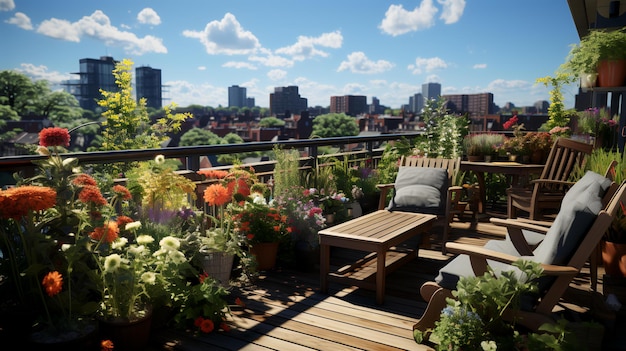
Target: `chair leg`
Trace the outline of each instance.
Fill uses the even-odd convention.
[[[443,227],[442,242],[441,252],[445,255],[447,253],[446,246],[447,245],[445,245],[448,240],[448,236],[450,228],[450,223],[446,221],[446,222]]]
[[[419,330],[425,332],[429,330],[434,328],[435,322],[439,320],[442,311],[447,305],[446,297],[452,297],[451,290],[440,288],[434,292],[428,302],[428,304],[422,316],[413,327],[413,330]]]

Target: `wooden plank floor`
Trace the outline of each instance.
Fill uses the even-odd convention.
[[[429,350],[430,348],[416,344],[412,338],[412,326],[423,312],[426,304],[419,295],[419,288],[423,282],[433,280],[438,271],[453,255],[441,255],[438,228],[434,228],[430,249],[420,249],[419,257],[388,276],[385,302],[382,306],[375,303],[376,292],[331,282],[328,294],[319,293],[319,268],[309,272],[281,269],[265,272],[247,286],[232,286],[230,299],[240,298],[246,306],[232,305],[232,318],[228,321],[232,329],[228,332],[217,332],[201,335],[165,329],[154,331],[150,350],[176,350],[185,351],[208,350],[413,350]],[[504,230],[485,221],[471,222],[454,221],[450,240],[478,245],[482,245],[486,240],[504,237]],[[367,254],[333,247],[331,254],[331,269],[337,269]],[[583,301],[591,301],[589,286],[589,273],[586,269],[572,285],[576,297]],[[580,304],[565,306],[580,314],[588,314],[590,307]],[[624,339],[614,344],[625,345]],[[622,350],[626,348],[615,347],[610,350]],[[409,241],[410,247],[417,244]]]

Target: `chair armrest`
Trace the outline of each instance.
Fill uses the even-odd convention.
[[[552,185],[563,185],[572,186],[576,183],[575,182],[569,181],[551,180],[547,179],[536,179],[528,181],[531,184],[536,184],[536,183]]]
[[[515,219],[517,221],[534,225],[537,225],[547,227],[551,227],[554,222],[552,221],[545,221],[533,220],[519,217]]]
[[[479,275],[484,274],[475,270],[481,266],[486,267],[486,260],[492,260],[507,264],[511,264],[521,258],[519,257],[491,250],[479,246],[450,242],[446,244],[447,251],[458,254],[465,254],[469,256],[476,274]],[[541,264],[544,275],[557,276],[575,276],[578,274],[579,270],[574,267],[568,266],[563,266],[548,264]]]
[[[491,218],[490,221],[494,225],[506,227],[507,229],[511,228],[514,229],[525,230],[529,230],[538,233],[547,233],[549,227],[552,223],[542,221],[537,221],[517,219],[509,219]],[[549,224],[549,225],[542,224],[544,223]],[[536,224],[535,222],[540,222]]]
[[[392,183],[390,184],[377,184],[376,187],[381,190],[380,191],[380,195],[379,199],[378,210],[382,210],[385,209],[387,195],[389,191],[389,190],[394,188],[394,184]]]
[[[536,225],[515,219],[503,219],[493,218],[489,221],[496,225],[506,227],[509,239],[519,254],[522,255],[528,256],[532,255],[534,250],[538,244],[538,242],[529,243],[522,230],[528,230],[540,235],[545,235],[549,229],[549,227],[540,225]]]

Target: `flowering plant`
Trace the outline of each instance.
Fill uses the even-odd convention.
[[[291,229],[288,225],[287,221],[287,217],[284,213],[282,208],[272,204],[268,204],[264,197],[257,193],[254,193],[246,200],[233,205],[229,208],[232,212],[236,228],[239,234],[246,238],[246,242],[252,246],[256,243],[282,242],[289,239]]]
[[[274,204],[284,209],[288,220],[288,224],[292,231],[292,239],[294,243],[305,243],[310,248],[316,248],[319,244],[319,239],[317,235],[318,231],[326,227],[325,220],[320,207],[316,205],[315,199],[315,195],[317,191],[315,188],[307,189],[303,187],[299,187],[301,197],[289,196],[278,196],[273,201]]]

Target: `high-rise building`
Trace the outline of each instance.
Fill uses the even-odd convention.
[[[70,80],[63,82],[67,91],[76,97],[81,108],[97,112],[100,108],[96,102],[102,98],[101,89],[107,91],[118,91],[118,87],[115,82],[112,72],[117,62],[112,57],[104,56],[97,59],[84,58],[79,60],[80,66],[80,72],[71,73],[79,75],[79,80]]]
[[[274,93],[271,92],[269,101],[270,107],[270,115],[280,118],[287,118],[294,114],[299,114],[303,111],[307,111],[308,100],[300,96],[297,86],[290,86],[286,87],[275,87]]]
[[[140,98],[146,98],[146,106],[158,109],[162,108],[162,94],[161,73],[161,69],[155,69],[145,66],[137,67],[135,71],[136,89],[136,97],[138,102]]]
[[[446,108],[452,113],[463,114],[467,114],[471,117],[481,117],[486,115],[495,114],[495,106],[493,102],[493,93],[480,93],[478,94],[465,94],[443,95],[442,98],[446,100]]]
[[[367,100],[366,96],[344,95],[346,96],[331,96],[330,101],[330,113],[344,113],[347,115],[355,117],[360,114],[368,112]]]
[[[228,107],[247,107],[247,103],[246,88],[244,87],[240,87],[237,85],[233,85],[228,88]]]
[[[438,100],[441,95],[441,84],[437,83],[424,83],[426,84],[422,84],[422,95],[424,99],[424,101],[429,100]]]
[[[409,98],[409,112],[417,113],[421,112],[424,106],[424,98],[422,94],[421,93],[417,93],[410,97]]]

